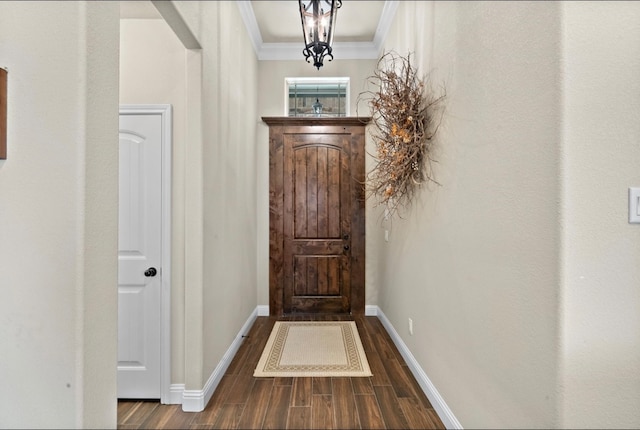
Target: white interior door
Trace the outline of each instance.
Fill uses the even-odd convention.
[[[160,399],[162,388],[161,380],[162,292],[162,121],[161,115],[144,113],[126,114],[120,113],[119,154],[119,258],[118,292],[118,398],[137,398]]]

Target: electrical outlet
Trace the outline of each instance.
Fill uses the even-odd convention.
[[[408,318],[408,324],[409,334],[412,335],[413,335],[413,320],[410,318]]]

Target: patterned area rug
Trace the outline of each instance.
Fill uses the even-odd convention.
[[[254,373],[254,377],[365,377],[372,376],[362,345],[355,322],[351,321],[321,322],[287,322],[277,321],[274,326]]]

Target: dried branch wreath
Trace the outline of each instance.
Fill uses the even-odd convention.
[[[420,79],[410,60],[411,54],[403,57],[394,52],[387,52],[379,60],[373,75],[369,77],[368,81],[374,90],[363,92],[359,96],[362,100],[366,100],[371,110],[373,126],[371,133],[376,149],[376,154],[372,154],[377,163],[369,173],[367,179],[369,192],[378,197],[379,203],[386,206],[390,217],[401,207],[407,208],[411,203],[416,190],[422,184],[430,181],[438,184],[433,175],[431,166],[433,138],[439,126],[441,117],[437,112],[436,107],[445,96],[444,91],[439,97],[434,94],[429,84],[428,75]]]

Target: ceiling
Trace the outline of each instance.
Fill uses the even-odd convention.
[[[302,48],[302,33],[298,2],[293,0],[281,1],[236,1],[259,60],[279,60],[300,59]],[[381,50],[381,45],[386,36],[398,5],[398,1],[384,0],[373,1],[344,0],[338,14],[333,46],[335,59],[377,59]],[[122,19],[158,19],[162,17],[151,1],[134,1],[120,1]]]
[[[302,36],[301,20],[297,1],[250,1],[263,42],[268,43],[295,43],[300,41]],[[339,42],[367,42],[373,40],[385,1],[350,1],[346,0],[338,11],[337,30],[334,41]],[[307,0],[303,2],[308,5]]]

